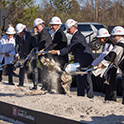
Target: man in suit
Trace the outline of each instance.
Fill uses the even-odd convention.
[[[53,41],[52,39],[52,44],[51,44],[44,50],[52,50],[52,49],[56,50],[60,50],[65,47],[67,46],[67,39],[64,33],[61,28],[60,28],[62,23],[60,19],[61,18],[54,16],[56,17],[54,17],[51,19],[49,24],[51,25],[51,28],[54,32]],[[62,69],[64,68],[65,63],[68,63],[68,54],[63,55],[65,56],[60,56],[54,55],[52,56],[55,61],[59,63]]]
[[[34,28],[37,28],[38,34],[39,35],[35,35],[35,38],[37,42],[37,46],[36,44],[38,51],[43,51],[44,49],[45,48],[50,44],[52,43],[52,39],[50,34],[45,27],[44,22],[41,18],[36,18],[34,21]],[[37,83],[34,83],[34,89],[38,88],[37,87]],[[42,55],[40,54],[38,54],[38,58],[41,59]],[[40,63],[42,67],[43,71],[44,69],[44,68],[42,64],[43,63]],[[48,57],[50,55],[44,55],[44,57]]]
[[[38,18],[34,20],[34,27],[36,27],[38,32],[40,33],[36,36],[37,38],[38,44],[37,42],[38,49],[39,51],[43,49],[48,46],[48,45],[52,43],[52,39],[50,34],[45,27],[44,22],[41,18]]]
[[[76,21],[72,19],[68,19],[65,24],[66,27],[68,31],[72,36],[73,34],[71,41],[71,42],[68,46],[64,48],[59,51],[57,51],[53,50],[52,54],[57,54],[62,56],[70,52],[72,52],[74,56],[74,62],[79,62],[81,68],[82,67],[88,67],[92,62],[94,58],[93,59],[93,54],[88,45],[85,38],[82,33],[78,31],[77,21],[76,23]],[[87,89],[87,97],[92,98],[93,98],[93,87],[91,78],[91,74],[89,73],[86,75],[82,75],[84,76],[78,75],[76,76],[77,88],[77,95],[80,96],[84,96],[85,94],[85,85]]]
[[[22,58],[26,58],[28,54],[29,54],[32,49],[32,48],[36,47],[36,42],[35,37],[32,37],[30,33],[31,32],[26,31],[26,26],[21,23],[18,23],[16,26],[16,30],[17,34],[16,39],[16,57],[20,57],[20,59]],[[23,67],[20,68],[19,75],[19,86],[23,86],[24,82],[24,78],[26,66],[27,62],[26,62]],[[37,82],[37,75],[34,80],[33,81]],[[34,72],[33,75],[37,73],[35,72]]]

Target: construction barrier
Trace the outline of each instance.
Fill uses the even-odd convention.
[[[29,109],[22,107],[17,106],[12,104],[9,104],[4,102],[0,102],[0,115],[2,115],[10,118],[13,119],[29,124],[85,124],[83,123],[72,120],[60,117],[59,117],[52,115],[37,111]]]

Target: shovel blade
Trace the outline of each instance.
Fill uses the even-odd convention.
[[[84,71],[87,69],[86,67],[82,68],[81,69],[79,63],[70,63],[72,64],[68,64],[65,69],[66,72],[71,75],[83,75],[89,73]]]

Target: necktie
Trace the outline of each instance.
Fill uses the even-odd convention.
[[[22,36],[23,45],[25,45],[25,42],[23,37]]]

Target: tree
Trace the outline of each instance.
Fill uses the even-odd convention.
[[[104,24],[105,26],[110,25],[124,25],[123,21],[124,19],[124,0],[118,0],[120,1],[114,0],[42,0],[41,7],[39,6],[34,5],[34,0],[0,0],[0,9],[8,9],[8,19],[10,24],[11,22],[14,26],[18,23],[21,22],[25,24],[26,26],[31,27],[33,26],[33,21],[36,20],[34,19],[39,17],[41,18],[45,21],[45,25],[48,26],[49,26],[50,19],[54,16],[59,16],[64,24],[66,20],[70,18],[74,19],[79,22],[99,22]],[[96,7],[95,5],[96,3]]]
[[[32,25],[33,27],[33,23],[34,19],[38,17],[39,6],[34,6],[33,3],[34,3],[33,0],[17,0],[19,1],[15,0],[5,0],[0,2],[3,4],[1,4],[1,8],[4,9],[4,8],[8,9],[8,17],[9,23],[13,24],[14,27],[17,23],[22,23],[26,25],[27,27]]]
[[[0,0],[0,9],[6,9],[9,2],[9,0]]]
[[[50,0],[50,4],[54,7],[55,11],[62,12],[66,12],[70,11],[72,4],[72,0]]]

